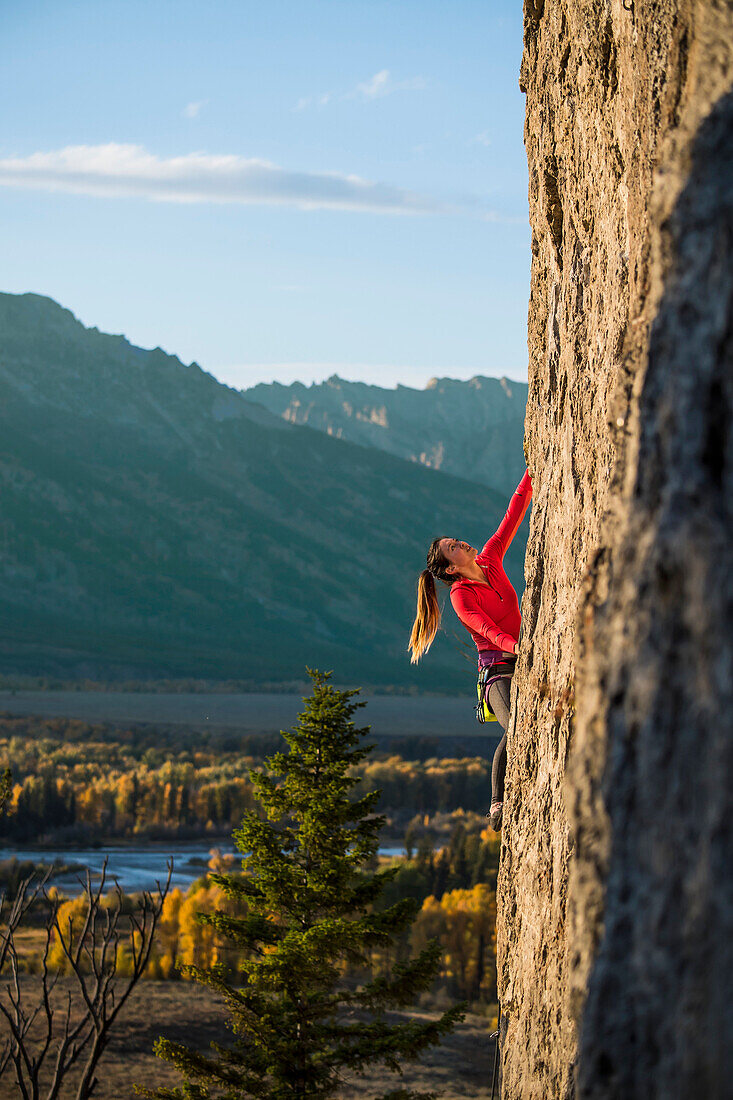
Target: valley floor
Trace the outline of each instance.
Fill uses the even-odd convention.
[[[275,733],[292,726],[303,706],[303,695],[292,693],[234,693],[230,694],[67,691],[19,691],[0,691],[0,711],[10,715],[32,715],[76,719],[91,722],[134,723],[144,722],[212,730],[235,730],[242,733]],[[473,698],[418,696],[374,695],[364,692],[369,707],[363,712],[364,724],[370,724],[376,736],[475,736],[482,729],[476,725]],[[470,670],[466,677],[467,688],[473,687]]]
[[[152,1043],[160,1033],[178,1042],[197,1044],[203,1052],[212,1041],[229,1042],[230,1034],[222,1024],[222,1012],[215,997],[207,989],[186,983],[144,981],[135,990],[117,1026],[114,1038],[100,1066],[95,1100],[134,1100],[133,1083],[143,1084],[149,1087],[180,1084],[180,1076],[151,1053]],[[367,1078],[344,1088],[339,1094],[340,1100],[363,1100],[399,1087],[435,1091],[444,1100],[490,1100],[494,1049],[489,1022],[481,1017],[469,1015],[464,1023],[438,1047],[427,1053],[422,1064],[406,1068],[402,1081],[381,1069]],[[0,1100],[15,1100],[18,1094],[15,1084],[8,1078],[0,1081]],[[69,1100],[73,1092],[69,1087],[59,1100]]]

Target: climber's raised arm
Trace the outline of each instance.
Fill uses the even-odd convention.
[[[481,552],[482,556],[493,549],[502,560],[525,515],[532,497],[532,482],[528,469],[524,475],[513,495],[508,508],[496,532],[487,542]]]

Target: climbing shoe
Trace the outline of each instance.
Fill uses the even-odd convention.
[[[490,812],[488,815],[490,827],[497,833],[501,830],[502,822],[503,802],[492,803]]]

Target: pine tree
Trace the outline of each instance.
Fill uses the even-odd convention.
[[[10,768],[6,767],[0,778],[0,815],[1,815],[10,797],[12,786],[12,778]]]
[[[374,813],[379,791],[352,800],[352,770],[372,749],[361,742],[368,729],[357,729],[351,717],[365,703],[352,701],[358,691],[339,691],[329,684],[330,673],[309,672],[314,688],[294,729],[284,735],[290,751],[275,753],[251,778],[263,813],[248,812],[234,838],[243,856],[243,875],[212,875],[228,897],[240,903],[243,915],[233,916],[220,912],[199,915],[241,953],[239,984],[229,984],[223,968],[189,968],[190,975],[223,995],[236,1039],[230,1048],[216,1046],[210,1058],[163,1038],[156,1043],[156,1053],[176,1066],[187,1082],[182,1088],[139,1091],[158,1100],[203,1100],[210,1097],[309,1100],[334,1096],[346,1071],[359,1074],[376,1062],[399,1074],[401,1061],[414,1059],[449,1032],[463,1016],[461,1005],[448,1010],[437,1021],[387,1019],[386,1010],[408,1007],[432,983],[441,962],[437,941],[387,974],[357,985],[344,979],[347,967],[366,967],[371,948],[384,947],[411,925],[419,905],[409,898],[378,912],[373,905],[394,870],[372,870],[384,819]],[[380,1100],[407,1100],[425,1095],[398,1088]]]

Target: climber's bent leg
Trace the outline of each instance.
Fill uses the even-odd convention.
[[[494,753],[492,765],[492,805],[503,802],[504,786],[504,782],[506,767],[506,749],[507,737],[505,732]]]
[[[503,802],[505,773],[506,769],[506,745],[507,741],[506,732],[508,726],[510,711],[510,678],[504,678],[494,682],[489,689],[489,704],[504,732],[503,736],[494,754],[492,766],[492,805]]]

